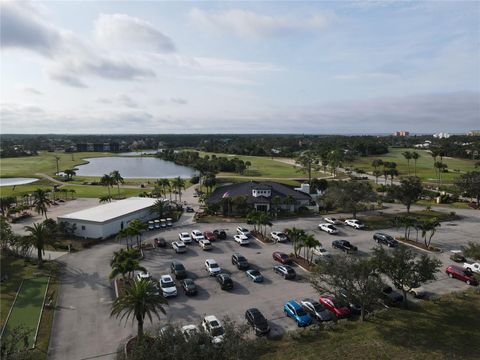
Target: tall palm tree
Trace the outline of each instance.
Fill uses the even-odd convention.
[[[160,320],[160,312],[164,314],[166,313],[164,306],[169,304],[163,296],[156,295],[156,290],[153,282],[149,280],[143,280],[141,281],[136,281],[125,287],[125,293],[119,297],[113,302],[111,316],[127,320],[131,317],[137,321],[137,337],[140,342],[143,338],[143,329],[145,318],[148,317],[152,321],[153,314]]]
[[[163,199],[157,199],[154,204],[150,207],[150,212],[155,214],[158,215],[158,218],[164,218],[164,216],[168,210],[169,208],[169,204],[167,200]]]
[[[67,176],[67,180],[72,180],[73,176],[77,175],[76,174],[76,172],[72,169],[67,169],[62,172]]]
[[[305,231],[304,230],[293,227],[294,228],[288,228],[283,231],[289,236],[287,237],[289,237],[293,247],[295,257],[298,257],[300,251],[303,245],[303,239],[305,235]]]
[[[125,281],[125,275],[129,273],[129,279],[134,271],[141,271],[146,272],[146,269],[139,264],[138,258],[139,254],[136,249],[130,249],[126,250],[121,248],[119,251],[114,252],[114,255],[110,263],[112,270],[109,276],[110,279],[113,279],[120,274]]]
[[[108,195],[111,199],[111,195],[110,186],[111,188],[114,184],[114,181],[111,175],[107,174],[104,174],[102,178],[100,179],[100,183],[102,186],[106,186],[108,189]]]
[[[124,184],[124,180],[119,171],[118,170],[114,170],[109,174],[112,179],[112,183],[113,185],[117,185],[118,196],[120,195],[120,191],[119,188],[120,184]]]
[[[306,234],[305,236],[304,234],[303,240],[304,248],[307,250],[305,259],[310,263],[314,262],[313,261],[313,253],[312,249],[320,245],[320,242],[316,239],[315,239],[314,235],[310,234]]]
[[[43,266],[43,262],[42,253],[44,249],[45,244],[49,242],[50,229],[43,223],[35,223],[31,226],[25,226],[25,230],[30,234],[26,236],[32,246],[36,247],[38,260],[37,265],[39,269]]]
[[[308,178],[308,182],[311,186],[312,171],[316,169],[315,168],[318,163],[318,156],[315,152],[310,150],[305,150],[307,151],[302,152],[302,154],[295,159],[295,163],[300,167],[303,172],[307,174]]]
[[[61,159],[60,156],[56,155],[55,157],[54,155],[54,158],[56,162],[56,175],[58,175],[59,171],[59,160]]]
[[[414,161],[414,176],[416,176],[416,173],[417,161],[420,157],[420,155],[415,151],[413,151],[412,154],[412,158]]]
[[[178,193],[179,197],[179,201],[181,202],[182,190],[185,189],[185,180],[180,177],[176,177],[173,182],[176,189]]]
[[[39,214],[45,215],[46,220],[47,216],[48,206],[52,204],[52,201],[49,199],[48,194],[45,190],[41,189],[38,189],[33,192],[34,201],[33,199],[33,205],[35,209],[35,211]]]
[[[141,241],[142,231],[146,230],[147,226],[145,223],[137,219],[135,219],[130,222],[128,226],[131,232],[130,233],[131,235],[136,237],[137,245],[138,246],[140,246]]]
[[[412,158],[412,153],[410,151],[406,151],[402,153],[403,156],[407,161],[408,175],[410,175],[410,164],[409,166],[410,161]]]

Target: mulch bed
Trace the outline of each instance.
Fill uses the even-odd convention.
[[[314,270],[315,265],[313,265],[307,261],[307,260],[302,257],[293,257],[292,260],[296,265],[300,266],[306,270],[310,272]]]
[[[125,282],[123,278],[118,278],[113,281],[115,282],[118,292],[118,297],[121,297],[125,292],[125,287],[127,283],[128,285],[129,279],[125,279]]]
[[[252,236],[253,236],[257,239],[263,243],[272,243],[272,240],[270,238],[266,237],[265,237],[259,232],[255,230],[252,230],[251,232]]]
[[[127,357],[128,357],[128,355],[132,353],[136,346],[137,346],[138,340],[137,336],[136,336],[127,341],[127,342],[125,346],[125,349]],[[149,345],[153,345],[153,344],[155,340],[152,338],[146,335],[143,336],[143,341],[145,342]]]
[[[442,252],[442,249],[439,248],[431,245],[428,247],[426,247],[424,243],[419,242],[411,240],[406,240],[405,238],[401,237],[395,237],[396,240],[400,242],[408,244],[422,249],[426,251],[435,252]]]

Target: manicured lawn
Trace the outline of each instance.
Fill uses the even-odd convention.
[[[464,294],[452,294],[434,302],[424,302],[407,310],[394,308],[379,314],[367,322],[351,321],[341,324],[332,330],[312,330],[300,331],[298,336],[270,342],[272,352],[262,355],[261,360],[320,359],[472,359],[478,359],[480,352],[480,333],[478,327],[480,316],[480,292],[470,291]]]
[[[39,156],[35,156],[12,158],[6,158],[0,159],[0,177],[34,177],[34,173],[44,173],[53,176],[56,171],[56,163],[55,156],[60,157],[59,164],[59,169],[60,171],[73,168],[77,165],[88,163],[83,158],[91,157],[112,156],[115,154],[100,152],[91,152],[67,153],[39,152]]]
[[[394,221],[396,217],[410,216],[419,220],[427,220],[431,219],[436,218],[440,221],[451,221],[456,219],[456,215],[452,215],[448,212],[444,212],[431,210],[422,210],[420,211],[411,211],[409,215],[405,212],[393,214],[388,213],[384,213],[380,215],[372,215],[360,216],[358,217],[365,225],[368,230],[377,230],[390,228],[394,227]]]
[[[429,151],[425,150],[397,148],[390,148],[390,152],[386,155],[378,156],[360,157],[353,162],[349,167],[362,169],[370,173],[374,170],[371,164],[374,159],[382,159],[383,161],[396,162],[400,175],[408,175],[408,168],[406,159],[402,155],[403,152],[408,151],[415,151],[421,156],[417,161],[417,174],[423,181],[432,182],[436,182],[436,175],[433,167],[434,161]],[[444,157],[443,162],[448,165],[449,173],[443,173],[442,176],[443,182],[447,183],[451,183],[455,177],[465,172],[474,170],[475,161],[466,159]],[[410,174],[413,175],[414,161],[410,159]],[[382,176],[379,180],[380,183],[383,178]]]

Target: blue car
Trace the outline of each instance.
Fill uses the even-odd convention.
[[[311,316],[307,313],[305,311],[300,304],[299,304],[294,300],[289,300],[284,306],[284,312],[286,316],[290,317],[296,321],[298,326],[301,327],[305,327],[311,324],[312,320]]]

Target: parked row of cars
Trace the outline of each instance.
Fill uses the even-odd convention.
[[[167,218],[165,219],[157,219],[149,221],[148,222],[148,227],[147,225],[148,230],[152,230],[157,229],[170,227],[173,225],[173,221],[172,218]]]

